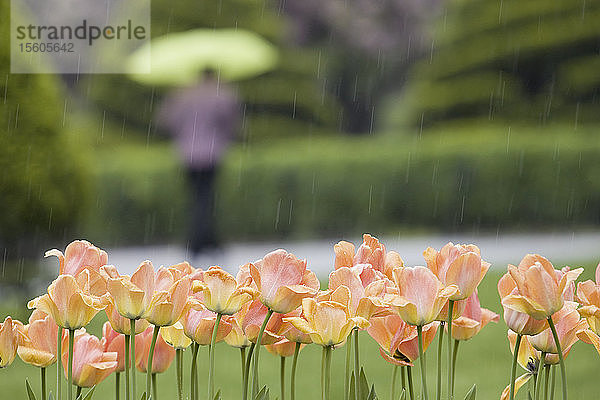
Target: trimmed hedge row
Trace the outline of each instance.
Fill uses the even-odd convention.
[[[231,154],[220,178],[219,221],[223,236],[250,239],[254,237],[293,235],[297,236],[355,234],[365,231],[386,232],[409,226],[422,226],[445,230],[507,227],[532,229],[538,227],[597,224],[600,220],[600,146],[592,131],[576,132],[558,128],[553,129],[478,127],[472,126],[429,133],[423,137],[404,141],[361,139],[299,141],[266,147],[239,149]]]
[[[258,146],[237,147],[231,151],[219,176],[217,200],[217,216],[220,235],[226,240],[247,240],[287,236],[298,237],[359,234],[364,231],[392,232],[398,229],[421,227],[443,230],[459,230],[532,229],[576,225],[592,225],[600,223],[600,145],[595,128],[575,131],[571,128],[543,128],[458,125],[439,131],[431,131],[421,137],[398,141],[392,137],[297,140]],[[148,146],[119,146],[117,151],[106,152],[96,163],[97,203],[83,228],[87,237],[105,245],[178,240],[184,237],[186,229],[186,188],[185,177],[172,148],[166,144]]]
[[[598,122],[600,78],[597,72],[600,31],[600,0],[575,1],[571,0],[557,0],[550,2],[539,0],[524,1],[514,0],[453,0],[447,3],[447,11],[437,24],[431,55],[416,65],[413,70],[414,74],[404,94],[405,101],[395,110],[403,115],[402,122],[416,126],[428,125],[453,119],[470,117],[532,122],[552,120],[568,123]]]

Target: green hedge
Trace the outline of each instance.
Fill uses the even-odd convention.
[[[247,240],[282,237],[300,238],[357,234],[366,231],[391,233],[400,229],[466,230],[527,229],[594,225],[600,223],[600,145],[595,127],[576,130],[568,127],[534,128],[523,126],[503,126],[469,125],[453,125],[407,140],[397,140],[392,136],[361,138],[326,138],[282,141],[260,146],[238,146],[229,153],[218,180],[217,213],[219,233],[224,240]],[[186,233],[187,191],[184,172],[178,162],[174,149],[168,144],[122,145],[101,153],[96,161],[97,203],[83,228],[87,236],[106,245],[180,240]]]
[[[441,230],[516,228],[534,229],[540,227],[597,224],[600,220],[600,143],[594,139],[594,128],[584,132],[575,132],[570,128],[541,129],[521,127],[504,128],[468,125],[450,128],[407,141],[358,139],[298,141],[269,146],[240,149],[231,154],[220,180],[220,228],[224,236],[248,239],[256,237],[292,235],[296,236],[354,234],[366,231],[387,232],[408,227],[428,227]]]
[[[87,168],[85,152],[63,126],[65,119],[70,119],[71,102],[66,102],[61,95],[56,77],[49,75],[10,74],[10,49],[9,36],[10,19],[9,2],[0,2],[0,91],[2,98],[0,106],[0,246],[5,258],[14,259],[31,256],[30,250],[47,245],[48,240],[61,241],[63,236],[70,236],[70,232],[89,199],[86,174]]]
[[[456,118],[474,117],[501,120],[537,122],[550,120],[568,123],[599,122],[600,76],[597,72],[600,31],[600,0],[575,1],[571,0],[530,0],[525,2],[518,0],[452,0],[447,3],[447,9],[436,25],[431,54],[413,68],[413,77],[409,82],[402,102],[393,112],[402,114],[401,122],[416,126],[428,125]]]

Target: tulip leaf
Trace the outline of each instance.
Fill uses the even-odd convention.
[[[406,400],[406,391],[407,390],[403,389],[399,398],[399,400]]]
[[[53,391],[50,391],[48,396],[48,400],[54,400],[54,396],[52,392]]]
[[[359,400],[368,400],[370,399],[369,394],[370,394],[369,385],[363,368],[361,366],[360,370],[359,391]]]
[[[259,392],[254,399],[255,400],[269,400],[269,398],[270,396],[268,387],[265,384]]]
[[[151,400],[151,398],[146,399],[147,396],[145,391],[142,395],[140,400]]]
[[[94,393],[96,386],[94,386],[87,392],[88,393],[84,396],[82,392],[79,397],[75,400],[91,400],[92,397]]]
[[[37,400],[35,395],[27,379],[25,380],[26,384],[26,388],[29,400]]]
[[[475,400],[476,396],[476,385],[474,384],[467,394],[466,393],[465,400]]]
[[[532,397],[531,393],[532,392],[528,391],[528,400],[533,400]]]
[[[222,400],[221,394],[221,390],[219,389],[216,393],[213,399],[214,400]]]
[[[350,380],[349,393],[348,399],[344,399],[347,400],[351,400],[355,399],[355,379],[353,371],[350,376]]]
[[[377,400],[377,394],[376,396],[374,385],[373,386],[372,384],[371,389],[367,398],[367,400]]]

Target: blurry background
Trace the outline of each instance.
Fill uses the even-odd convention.
[[[361,232],[372,232],[411,263],[422,262],[420,252],[429,244],[439,248],[448,238],[480,244],[484,257],[497,264],[479,291],[484,306],[500,311],[495,285],[505,262],[516,263],[526,251],[540,251],[556,260],[585,265],[588,279],[598,261],[600,210],[600,22],[600,0],[296,0],[152,1],[152,37],[199,28],[242,28],[262,36],[279,50],[278,67],[258,76],[234,82],[242,105],[241,129],[217,173],[214,215],[217,233],[226,250],[218,262],[229,268],[262,255],[281,243],[313,264],[322,262],[321,279],[331,267],[333,242],[346,237],[357,242]],[[9,75],[9,2],[0,4],[0,314],[26,319],[25,301],[38,293],[56,273],[54,259],[45,275],[37,267],[45,249],[64,246],[74,238],[84,238],[107,250],[122,271],[132,270],[146,257],[158,264],[179,262],[186,253],[191,193],[184,166],[168,133],[157,127],[157,109],[171,88],[138,84],[125,75]],[[464,393],[475,380],[483,398],[497,398],[508,380],[509,355],[504,324],[500,321],[466,347],[458,393]],[[591,347],[577,345],[568,365],[574,398],[594,398],[598,389],[588,375],[598,360]],[[368,369],[381,395],[386,395],[389,367],[376,353],[373,341],[365,341]],[[0,385],[20,394],[26,368],[20,361]],[[307,375],[299,378],[310,398],[316,377]],[[264,376],[276,388],[275,359],[264,356],[274,366]],[[316,350],[309,350],[301,364],[316,365]],[[583,232],[591,232],[582,243],[569,241]],[[485,355],[487,376],[481,373],[481,354]],[[99,334],[99,319],[89,330]]]
[[[243,108],[241,130],[218,172],[214,212],[219,240],[226,243],[354,237],[363,232],[385,235],[446,232],[481,233],[595,229],[600,221],[600,144],[598,139],[600,72],[600,0],[519,1],[515,0],[307,0],[303,1],[227,0],[212,2],[155,0],[152,4],[152,37],[198,28],[241,28],[257,33],[277,47],[280,61],[273,71],[235,82]],[[2,287],[29,285],[26,277],[45,249],[64,246],[74,238],[85,238],[104,248],[175,243],[185,249],[190,196],[185,171],[170,137],[156,123],[156,109],[171,88],[139,84],[124,75],[9,75],[8,2],[0,3],[0,247]]]

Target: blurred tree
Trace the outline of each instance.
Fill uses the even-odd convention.
[[[328,87],[343,105],[342,126],[346,131],[362,133],[372,131],[376,109],[386,95],[403,87],[406,70],[412,61],[429,48],[429,36],[425,29],[427,23],[437,12],[440,0],[315,0],[289,1],[279,0],[293,22],[293,37],[296,42],[305,45],[319,46],[322,51],[321,67],[328,79]]]
[[[277,45],[281,54],[280,65],[276,70],[256,78],[238,83],[245,108],[244,139],[248,141],[336,132],[338,108],[335,98],[323,92],[324,78],[318,76],[318,53],[313,50],[289,45],[285,39],[285,22],[281,17],[278,9],[267,0],[224,0],[215,2],[186,0],[174,2],[166,0],[154,0],[152,4],[152,36],[157,37],[168,33],[198,28],[224,28],[239,27],[258,33]],[[144,87],[121,75],[107,76],[96,76],[81,83],[82,92],[90,96],[120,125],[125,123],[143,133],[154,133],[153,116],[158,99],[171,88]]]
[[[64,100],[60,98],[56,80],[50,75],[10,74],[10,21],[9,2],[0,2],[0,93],[2,97],[0,104],[0,255],[4,260],[30,256],[35,249],[35,257],[39,257],[40,246],[46,246],[49,240],[56,240],[66,234],[68,230],[78,223],[78,216],[86,204],[85,155],[71,143],[62,128]]]
[[[398,123],[420,126],[462,118],[537,122],[560,121],[576,125],[589,121],[599,121],[600,59],[600,0],[557,0],[553,1],[533,0],[525,2],[517,0],[450,0],[447,4],[447,11],[437,24],[431,55],[415,65],[413,78],[401,101],[394,111]]]

